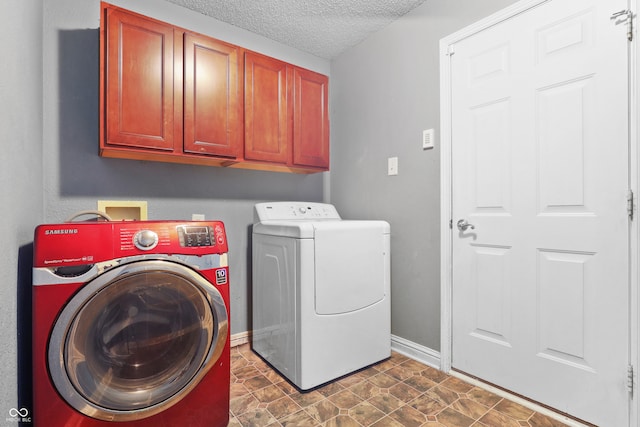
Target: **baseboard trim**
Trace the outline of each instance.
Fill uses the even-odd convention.
[[[391,349],[410,358],[440,370],[440,354],[439,352],[425,346],[415,343],[404,338],[393,335],[391,337]]]
[[[251,331],[246,331],[244,332],[238,333],[231,335],[230,340],[230,346],[233,348],[250,342],[251,338]]]

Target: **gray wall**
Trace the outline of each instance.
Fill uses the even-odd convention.
[[[348,51],[332,62],[331,71],[332,163],[330,192],[331,200],[346,218],[385,219],[391,223],[392,289],[392,334],[434,350],[440,350],[440,260],[439,215],[440,211],[439,122],[439,40],[448,35],[515,2],[511,0],[427,0],[424,4]],[[436,149],[422,151],[422,129],[436,128]],[[387,176],[387,157],[399,157],[398,176]]]
[[[0,313],[0,384],[0,425],[8,417],[10,408],[30,407],[30,381],[23,380],[29,377],[31,349],[30,344],[30,275],[32,251],[31,246],[34,225],[42,221],[43,217],[42,161],[43,157],[42,132],[43,128],[42,115],[42,2],[38,0],[2,0],[0,4],[0,38],[3,44],[3,56],[0,62],[0,167],[0,299],[2,306]]]

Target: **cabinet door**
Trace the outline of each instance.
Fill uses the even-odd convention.
[[[328,77],[311,71],[294,68],[294,114],[293,141],[293,165],[309,166],[329,169],[329,128],[328,105]]]
[[[247,52],[245,56],[245,159],[283,163],[287,163],[290,131],[287,97],[288,88],[287,67],[286,63],[264,56]]]
[[[241,94],[239,84],[238,48],[207,37],[186,33],[184,45],[184,152],[233,157],[241,156],[242,146],[242,127]]]
[[[117,145],[168,150],[173,150],[174,140],[173,48],[174,31],[171,26],[119,10],[107,9],[106,79],[105,145]]]

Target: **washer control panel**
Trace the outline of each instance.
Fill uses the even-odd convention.
[[[180,244],[183,247],[191,247],[214,246],[215,244],[214,234],[212,228],[208,226],[194,226],[182,225],[177,227]]]
[[[114,222],[114,226],[119,234],[120,252],[119,256],[125,256],[138,253],[142,251],[148,253],[179,254],[197,254],[224,253],[228,250],[225,231],[223,222],[217,221],[149,221],[133,222]]]
[[[126,257],[157,254],[175,255],[193,255],[226,254],[228,250],[227,238],[223,221],[170,221],[97,221],[39,225],[34,232],[34,268],[45,268],[54,269],[62,276],[74,277],[87,273],[89,266]]]

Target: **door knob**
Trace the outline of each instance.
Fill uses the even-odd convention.
[[[457,223],[457,227],[459,230],[463,232],[467,230],[468,228],[475,229],[475,226],[469,223],[464,219],[460,219]]]

